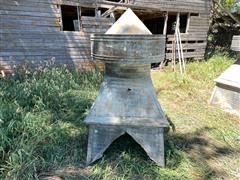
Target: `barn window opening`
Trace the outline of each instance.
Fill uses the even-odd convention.
[[[159,18],[148,19],[143,21],[143,22],[146,26],[151,32],[153,34],[163,34],[164,22],[164,17],[157,17]]]
[[[64,31],[79,31],[81,28],[81,17],[83,16],[87,16],[94,17],[95,15],[95,8],[88,8],[76,6],[62,5],[61,4],[61,9],[62,25],[61,29]]]
[[[187,49],[187,52],[195,52],[195,49]]]
[[[183,14],[181,15],[180,16],[180,26],[179,24],[180,33],[187,33],[187,29],[188,15],[187,14]]]
[[[174,13],[170,13],[172,14],[168,14],[167,23],[166,34],[175,34],[176,26],[179,22],[179,27],[180,33],[187,33],[189,27],[187,26],[189,26],[189,22],[190,18],[189,19],[189,14],[185,13],[186,14]]]
[[[101,16],[109,10],[108,8],[98,8],[97,12],[98,10],[98,16]]]
[[[78,20],[78,16],[77,7],[75,6],[61,5],[61,9],[62,23],[62,30],[65,31],[75,31],[74,24],[74,20]]]
[[[91,8],[81,7],[81,16],[86,16],[95,17],[95,8]]]
[[[108,0],[106,1],[115,2],[122,2],[119,0]]]
[[[189,15],[194,16],[199,16],[199,13],[192,13]]]
[[[190,44],[196,43],[196,41],[188,41],[189,45]]]
[[[133,3],[134,3],[134,0],[107,0],[107,1],[119,3],[130,3],[128,4]]]
[[[109,8],[111,9],[103,8],[98,8],[98,12],[97,10],[98,14],[97,16],[99,17],[110,18],[115,18],[115,15],[113,9]]]
[[[176,14],[174,15],[168,15],[167,30],[167,34],[174,34],[175,32],[176,26],[176,22],[177,18]]]

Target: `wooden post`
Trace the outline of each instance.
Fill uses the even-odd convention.
[[[182,70],[182,64],[180,50],[179,38],[176,30],[176,34],[175,32],[177,46],[178,56],[180,68],[180,73],[182,74],[183,73]]]
[[[115,16],[113,12],[111,13],[110,14],[110,18],[113,18],[115,21]]]
[[[99,17],[97,18],[101,17],[102,12],[101,14],[101,10],[98,9],[96,10],[95,8],[95,17]]]
[[[185,33],[188,33],[189,28],[190,24],[190,13],[188,13],[187,22],[186,29]]]
[[[163,35],[166,35],[167,34],[167,30],[168,16],[168,12],[166,12],[164,20],[164,24]]]
[[[98,17],[98,8],[96,6],[95,11],[95,17]]]
[[[180,46],[179,42],[178,31],[180,23],[179,20],[180,22],[180,12],[177,13],[176,22],[175,33],[177,45],[178,55],[179,62],[180,68],[180,73],[182,74],[183,73],[182,70],[182,64],[180,50]]]
[[[62,10],[61,5],[58,4],[58,6],[60,13],[60,21],[59,19],[60,23],[60,30],[63,31],[63,27],[62,16]]]
[[[176,36],[174,35],[172,42],[172,62],[173,70],[175,73],[176,69]]]
[[[168,12],[166,12],[164,20],[164,24],[163,35],[166,35],[167,33],[167,28],[168,16]],[[164,62],[166,60],[166,56],[165,55],[165,60],[163,61],[162,61],[160,65],[160,70],[163,66]],[[167,39],[167,37],[165,38]],[[167,41],[168,40],[166,40],[166,41]]]
[[[179,28],[177,30],[177,34],[179,38],[180,50],[181,58],[183,65],[182,63],[183,67],[183,72],[185,73],[186,70],[184,57],[183,53],[183,49],[182,44],[181,36]]]
[[[81,7],[77,6],[77,10],[78,22],[78,31],[82,30],[81,29],[81,21],[80,23],[81,15]]]
[[[176,17],[176,21],[175,34],[177,33],[177,29],[179,28],[180,24],[180,12],[178,12]]]

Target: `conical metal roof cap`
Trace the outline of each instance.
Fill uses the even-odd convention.
[[[151,35],[152,34],[149,30],[143,23],[130,8],[125,11],[125,12],[110,28],[105,34],[130,34],[134,35],[139,34],[147,34]]]

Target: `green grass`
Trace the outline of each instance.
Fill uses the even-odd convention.
[[[161,168],[155,165],[147,156],[143,149],[127,135],[120,138],[110,146],[102,159],[90,166],[85,166],[87,141],[87,126],[82,122],[97,95],[102,76],[98,71],[80,72],[69,71],[65,68],[46,68],[25,74],[19,73],[14,76],[5,78],[0,81],[0,179],[124,179],[217,179],[221,178],[230,179],[240,179],[240,122],[239,118],[226,113],[215,107],[210,106],[208,102],[214,85],[213,80],[233,62],[229,57],[218,55],[206,61],[187,63],[187,74],[183,76],[172,71],[170,66],[161,71],[152,71],[153,83],[162,106],[172,124],[172,128],[167,130],[165,147],[166,159],[166,168]]]

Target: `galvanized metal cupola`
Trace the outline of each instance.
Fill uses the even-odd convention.
[[[89,136],[87,158],[87,163],[91,163],[102,157],[105,150],[109,147],[112,142],[122,135],[126,133],[130,135],[144,149],[151,159],[161,166],[164,166],[164,145],[163,128],[169,126],[169,124],[162,110],[153,87],[150,75],[150,68],[151,63],[161,62],[164,58],[165,52],[165,36],[161,35],[153,35],[131,10],[132,9],[128,9],[105,34],[101,34],[91,35],[91,53],[93,60],[100,60],[105,63],[105,75],[97,98],[85,120],[89,127]]]
[[[216,105],[222,108],[224,111],[240,116],[240,36],[233,36],[231,50],[236,51],[238,55],[237,60],[237,61],[222,73],[219,77],[214,80],[216,84],[211,97],[210,102],[211,104]]]

